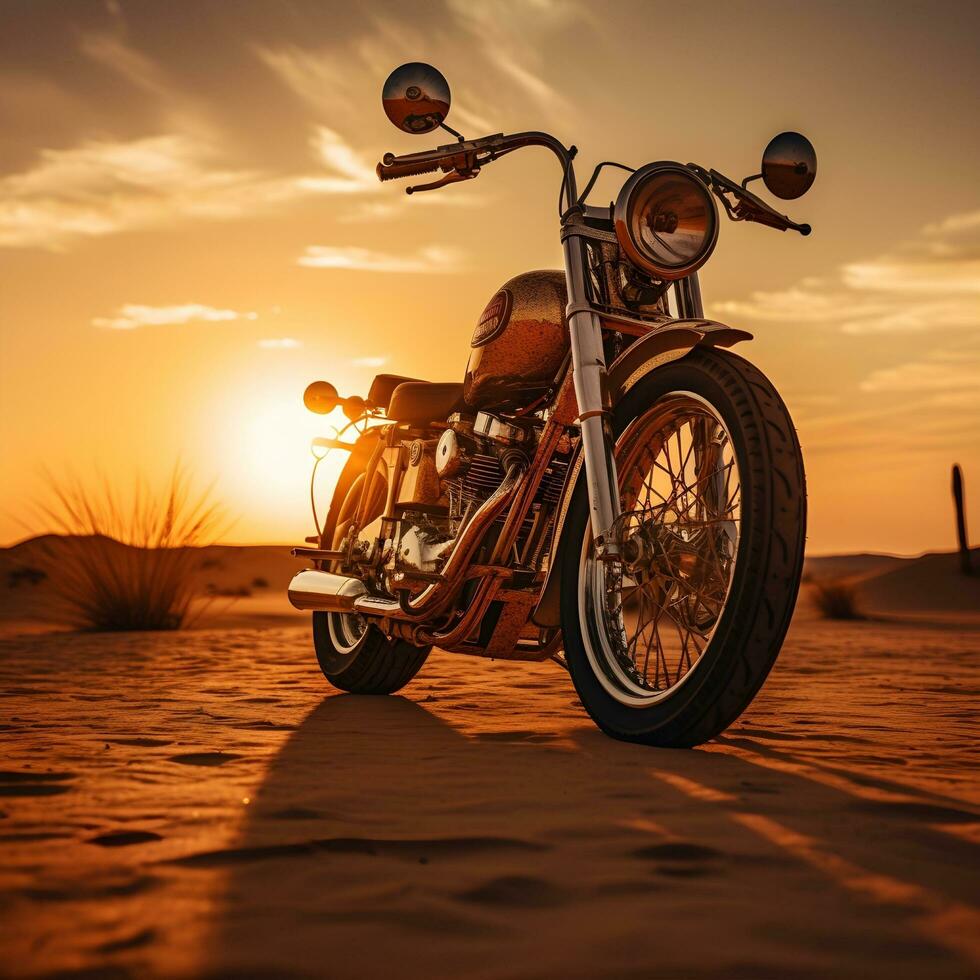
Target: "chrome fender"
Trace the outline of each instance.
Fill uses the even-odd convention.
[[[753,334],[716,321],[703,319],[677,319],[660,328],[656,328],[626,349],[609,367],[607,376],[610,404],[614,405],[647,374],[668,363],[681,359],[697,346],[730,347],[739,342],[752,339]],[[581,452],[577,451],[569,467],[553,532],[548,571],[536,606],[531,618],[536,625],[551,628],[560,626],[559,595],[560,566],[564,557],[564,526],[571,501],[581,475],[583,460]]]

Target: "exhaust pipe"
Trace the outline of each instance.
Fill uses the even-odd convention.
[[[353,612],[355,599],[368,591],[363,582],[358,579],[315,569],[304,569],[295,575],[291,581],[288,590],[289,601],[296,609],[331,612]]]

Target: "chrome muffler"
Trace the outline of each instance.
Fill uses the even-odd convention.
[[[366,586],[358,579],[315,569],[305,569],[293,576],[288,589],[288,599],[296,609],[331,612],[348,612],[353,611],[355,599],[367,592]]]

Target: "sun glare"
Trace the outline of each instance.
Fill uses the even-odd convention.
[[[289,377],[268,376],[258,381],[245,403],[230,411],[226,399],[212,415],[214,426],[208,438],[219,454],[214,467],[221,473],[218,494],[238,520],[229,537],[236,541],[278,540],[293,541],[313,532],[309,485],[314,460],[310,441],[317,436],[331,436],[347,422],[339,409],[327,416],[314,415],[305,409],[302,401],[303,383],[291,372]],[[330,495],[348,454],[334,450],[317,469],[317,509],[322,518],[329,504]]]

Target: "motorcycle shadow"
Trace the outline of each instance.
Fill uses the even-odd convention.
[[[826,976],[828,971],[890,970],[895,976],[961,976],[965,957],[977,955],[970,908],[972,844],[934,826],[962,824],[976,815],[935,802],[871,799],[843,780],[813,778],[763,754],[657,750],[611,740],[565,710],[560,726],[537,714],[512,714],[505,729],[487,727],[478,706],[437,702],[430,708],[407,699],[333,696],[318,705],[291,736],[268,769],[237,842],[227,849],[190,856],[184,866],[225,870],[226,882],[206,961],[217,975],[444,976],[598,976]]]

